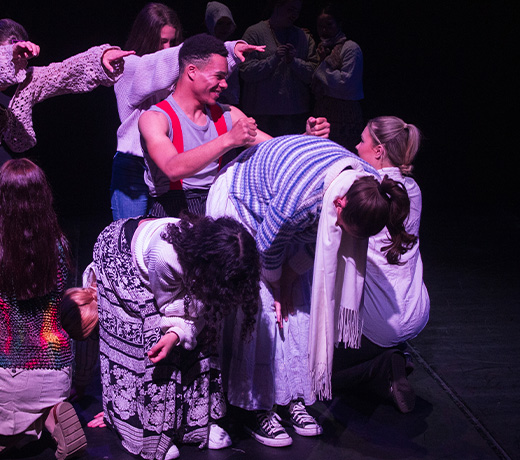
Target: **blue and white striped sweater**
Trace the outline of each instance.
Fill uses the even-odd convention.
[[[325,188],[326,176],[335,165],[345,163],[345,158],[356,158],[367,172],[378,177],[377,171],[357,156],[331,141],[313,136],[294,135],[275,138],[248,149],[236,160],[230,190],[230,197],[242,219],[256,231],[256,242],[261,255],[264,270],[277,272],[284,261],[286,248],[289,244],[306,243],[308,254],[312,258]]]

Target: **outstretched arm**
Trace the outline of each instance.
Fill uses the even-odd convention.
[[[117,48],[106,45],[91,48],[87,51],[71,57],[61,62],[53,63],[44,67],[30,67],[27,71],[27,77],[19,86],[9,105],[9,118],[7,128],[4,132],[4,141],[14,152],[23,152],[36,145],[36,138],[32,122],[32,109],[34,105],[46,99],[60,95],[82,93],[91,91],[100,85],[112,86],[121,75],[123,70],[122,66],[114,73],[107,73],[103,65],[102,61],[106,52],[115,51],[126,54]],[[110,52],[109,57],[115,54]]]
[[[23,82],[26,77],[27,58],[32,57],[33,51],[35,57],[39,51],[40,48],[30,42],[20,42],[13,45],[4,45],[0,46],[0,92],[11,86]],[[29,54],[28,48],[32,50]]]
[[[179,78],[179,54],[182,44],[180,45],[142,56],[137,59],[133,58],[133,71],[130,77],[126,75],[122,78],[131,78],[128,83],[129,87],[128,96],[130,104],[135,107],[139,106],[141,103],[159,91],[170,90]],[[227,59],[229,74],[237,64],[237,61],[243,61],[247,55],[254,51],[262,51],[261,47],[250,45],[243,41],[224,42],[229,55]]]

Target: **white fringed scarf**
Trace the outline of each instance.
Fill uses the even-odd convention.
[[[366,175],[359,161],[351,159],[350,164],[353,169],[343,170],[331,183],[325,191],[318,229],[314,266],[309,333],[309,367],[312,380],[313,390],[319,399],[332,399],[331,380],[334,346],[337,342],[344,342],[349,348],[359,348],[362,332],[362,323],[359,316],[359,310],[362,299],[366,266],[368,239],[361,240],[355,239],[336,226],[337,214],[333,202],[336,198],[344,196],[355,180]]]

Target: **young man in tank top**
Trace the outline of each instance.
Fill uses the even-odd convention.
[[[222,41],[205,33],[186,39],[179,53],[179,80],[173,93],[164,101],[154,106],[140,117],[139,124],[145,160],[148,167],[145,178],[155,202],[150,213],[156,217],[175,216],[184,209],[197,214],[204,214],[207,194],[219,170],[219,159],[227,152],[235,148],[252,146],[272,137],[258,129],[255,121],[234,106],[220,105],[216,102],[220,94],[227,86],[227,51]],[[306,134],[328,137],[329,125],[325,118],[310,118],[307,122]]]

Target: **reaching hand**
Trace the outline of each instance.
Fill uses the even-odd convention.
[[[148,352],[148,356],[150,360],[155,364],[165,358],[169,353],[174,346],[178,344],[179,338],[177,334],[173,332],[164,335]]]
[[[104,412],[100,412],[94,416],[94,419],[89,422],[88,422],[87,426],[91,428],[101,428],[106,427],[106,425],[104,421]]]
[[[111,74],[118,73],[122,73],[124,69],[124,57],[135,54],[135,51],[125,51],[117,49],[110,49],[105,51],[102,58],[102,63],[107,72]]]
[[[22,41],[16,43],[13,47],[13,60],[18,60],[22,59],[26,60],[38,56],[40,52],[40,47],[37,45],[29,41]]]
[[[313,135],[319,137],[328,138],[330,131],[330,125],[325,117],[311,117],[307,120],[306,127],[306,132],[305,134],[309,135]]]
[[[279,328],[283,330],[283,322],[282,307],[280,302],[275,300],[274,303],[274,307],[276,318],[276,322]]]
[[[262,52],[266,51],[265,50],[265,45],[258,46],[254,45],[250,45],[246,43],[242,42],[238,42],[235,46],[234,51],[235,55],[243,62],[245,61],[247,55],[255,51]]]

